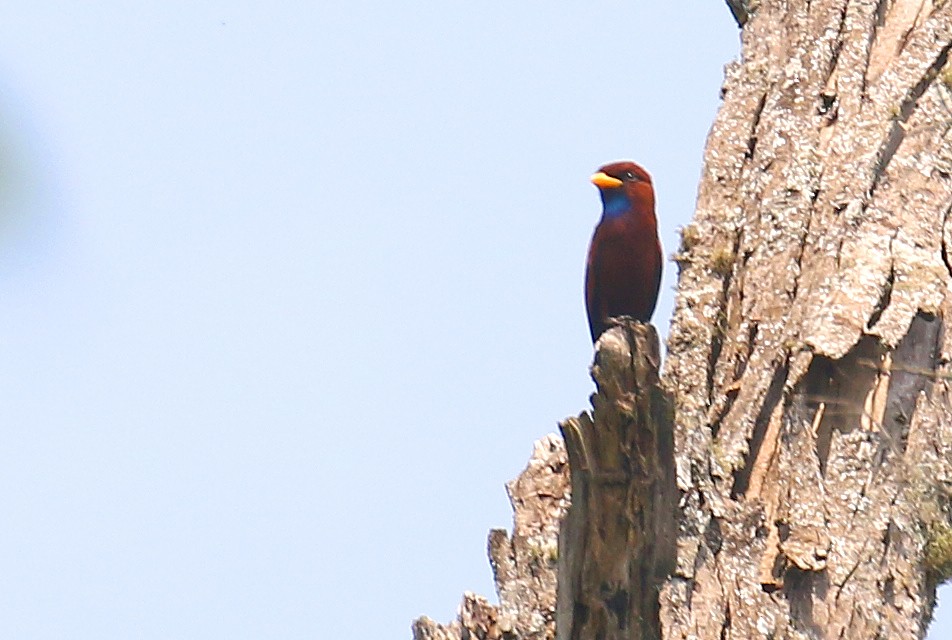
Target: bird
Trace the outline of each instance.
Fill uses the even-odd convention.
[[[590,179],[599,190],[603,206],[602,216],[594,231],[588,254],[585,281],[585,300],[591,336],[593,343],[610,327],[609,318],[625,316],[644,322],[649,321],[655,309],[661,281],[663,259],[662,248],[658,235],[655,211],[655,197],[651,177],[643,167],[631,161],[619,161],[602,166]]]

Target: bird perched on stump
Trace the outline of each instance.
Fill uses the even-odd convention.
[[[593,342],[609,327],[608,319],[612,317],[627,316],[646,323],[654,312],[660,285],[663,259],[654,207],[654,192],[650,176],[642,167],[633,162],[625,161],[604,165],[590,179],[599,189],[603,205],[603,213],[592,238],[587,261],[585,291],[586,305],[591,335]]]

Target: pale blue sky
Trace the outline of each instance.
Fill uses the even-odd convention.
[[[600,208],[589,173],[610,159],[635,158],[654,174],[667,254],[692,213],[704,139],[717,107],[723,64],[737,55],[738,35],[726,6],[716,0],[671,1],[355,2],[16,2],[0,12],[0,413],[4,433],[0,457],[0,638],[407,638],[411,619],[423,613],[447,622],[465,589],[493,595],[484,541],[490,527],[511,525],[504,484],[524,467],[533,441],[588,404],[590,344],[582,304],[583,257]],[[670,318],[674,270],[669,263],[656,322],[664,331]]]

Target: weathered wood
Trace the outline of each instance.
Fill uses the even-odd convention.
[[[506,487],[514,510],[514,524],[512,536],[500,528],[489,533],[488,551],[500,605],[492,605],[483,597],[468,592],[464,595],[457,619],[448,625],[442,625],[424,616],[414,622],[412,627],[414,640],[510,640],[553,640],[555,636],[556,570],[559,525],[568,506],[570,494],[568,459],[562,439],[553,433],[535,443],[533,454],[525,470]]]
[[[592,372],[598,391],[592,396],[593,414],[585,413],[561,423],[571,469],[573,500],[562,526],[560,538],[557,629],[560,640],[609,640],[661,638],[658,597],[661,586],[674,565],[676,493],[674,475],[672,416],[669,400],[660,386],[658,372],[660,361],[657,333],[652,326],[626,320],[600,337]]]
[[[501,605],[492,605],[480,596],[466,593],[457,620],[446,627],[424,617],[413,623],[415,640],[456,640],[461,638],[554,640],[558,624],[560,638],[660,638],[658,594],[666,576],[673,570],[676,534],[675,516],[677,495],[674,473],[672,410],[658,379],[659,347],[656,329],[638,322],[623,322],[600,338],[592,371],[598,391],[592,396],[593,413],[566,420],[561,426],[569,445],[553,434],[538,442],[527,469],[507,487],[515,513],[512,538],[503,529],[490,532],[489,553]],[[556,622],[556,559],[561,586],[558,593],[560,613]],[[571,463],[574,500],[570,508],[569,467]]]

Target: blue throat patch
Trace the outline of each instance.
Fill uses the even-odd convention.
[[[619,189],[607,189],[601,191],[601,195],[603,204],[603,217],[608,219],[620,217],[630,210],[631,204],[625,192]]]

